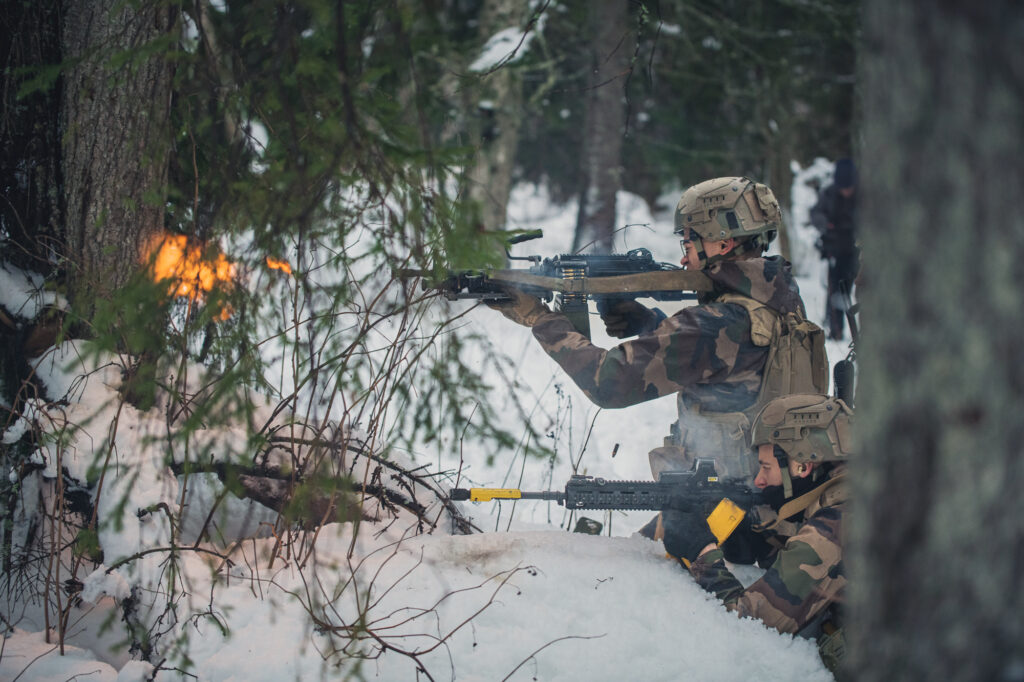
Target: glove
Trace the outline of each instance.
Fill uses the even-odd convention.
[[[540,316],[551,311],[538,298],[513,288],[506,288],[505,293],[513,300],[497,302],[485,302],[488,307],[498,311],[507,318],[516,323],[530,328],[536,323]]]
[[[662,512],[662,520],[664,532],[663,541],[666,551],[673,556],[684,559],[691,564],[706,546],[716,543],[716,539],[709,529],[706,519],[706,515],[698,508],[688,509],[670,509]]]
[[[667,316],[658,309],[649,309],[634,300],[610,301],[606,298],[598,301],[597,309],[606,327],[606,331],[609,336],[616,338],[626,338],[653,331]]]

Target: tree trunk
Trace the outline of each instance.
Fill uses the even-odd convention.
[[[586,249],[606,253],[611,252],[616,218],[616,195],[622,185],[622,147],[625,123],[625,90],[635,39],[629,23],[628,4],[622,0],[589,3],[588,8],[588,27],[591,49],[591,70],[585,98],[584,129],[581,153],[582,160],[580,201],[573,250]]]
[[[138,48],[166,35],[172,27],[171,7],[156,3],[125,3],[118,0],[72,0],[67,4],[63,32],[64,57],[74,65],[66,72],[62,116],[65,183],[66,253],[69,287],[81,312],[88,316],[94,302],[123,285],[163,229],[164,197],[166,193],[171,72],[168,63],[158,56],[147,56]],[[124,50],[135,51],[126,61]]]
[[[466,102],[468,112],[475,111],[479,118],[477,137],[479,146],[475,164],[469,171],[470,195],[481,207],[481,221],[485,230],[494,231],[504,229],[512,179],[512,173],[519,136],[522,99],[522,80],[517,68],[510,63],[484,76],[475,102]],[[500,30],[523,24],[523,5],[515,0],[487,0],[480,12],[480,37],[485,41]]]
[[[779,131],[767,137],[771,142],[766,149],[766,173],[763,181],[772,189],[783,210],[783,221],[779,228],[778,241],[780,254],[788,261],[792,260],[790,242],[789,227],[792,221],[791,204],[791,196],[793,180],[793,173],[790,165],[796,154],[796,146],[789,126],[780,126]]]
[[[857,493],[851,540],[851,671],[858,680],[1024,680],[1024,591],[1020,588],[1024,567],[1024,421],[1021,417],[1024,371],[1019,352],[1024,328],[1024,229],[1019,196],[1024,183],[1024,57],[1019,49],[1024,7],[1008,0],[979,3],[896,3],[868,0],[865,13],[865,48],[862,58],[865,125],[862,157],[864,282],[861,292],[863,330],[858,459],[854,469]]]

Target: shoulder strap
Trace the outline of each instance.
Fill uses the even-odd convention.
[[[729,292],[716,297],[716,302],[720,302],[737,304],[746,309],[751,321],[751,337],[756,346],[769,346],[772,340],[774,327],[779,318],[779,313],[760,302],[752,298],[737,293]]]

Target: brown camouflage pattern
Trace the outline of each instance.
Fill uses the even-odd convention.
[[[753,298],[782,313],[803,310],[798,287],[785,260],[777,257],[717,262],[704,271],[714,281],[715,291],[701,296],[700,305],[685,308],[665,320],[651,333],[628,340],[607,351],[596,346],[574,329],[566,316],[553,312],[541,315],[533,327],[533,334],[548,354],[557,362],[592,401],[603,408],[620,408],[680,392],[684,400],[711,412],[732,412],[746,410],[756,402],[769,347],[755,345],[751,339],[751,323],[747,311],[739,304],[719,302],[715,299],[726,293],[737,293]]]
[[[738,293],[754,299],[781,313],[798,312],[805,313],[797,284],[792,275],[790,264],[778,255],[773,257],[726,261],[712,264],[705,271],[715,286],[715,292],[702,295],[710,299],[725,293]]]
[[[728,609],[742,616],[756,618],[784,633],[795,634],[809,624],[833,602],[842,602],[847,581],[842,558],[842,528],[845,502],[820,508],[798,525],[796,531],[775,554],[773,563],[761,578],[745,589],[729,571],[721,549],[714,550],[700,557],[690,565],[690,572],[702,587],[722,600]]]

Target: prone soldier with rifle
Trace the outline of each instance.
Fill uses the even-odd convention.
[[[852,452],[852,410],[843,400],[815,394],[797,394],[774,399],[753,419],[750,441],[759,464],[755,484],[762,496],[762,504],[750,509],[751,530],[765,538],[772,549],[758,560],[767,572],[746,589],[730,572],[718,539],[699,506],[664,511],[664,544],[667,552],[681,560],[700,586],[723,601],[727,609],[745,617],[757,618],[781,632],[816,639],[823,663],[835,673],[845,653],[841,608],[847,581],[843,556],[843,529],[847,498],[845,461]]]
[[[755,416],[751,430],[751,459],[758,463],[753,489],[739,482],[720,479],[711,460],[698,459],[689,471],[664,471],[656,482],[610,481],[589,476],[573,476],[562,491],[527,492],[516,489],[453,489],[452,500],[488,501],[497,499],[550,500],[574,510],[612,509],[661,511],[663,519],[663,542],[667,553],[682,562],[700,586],[720,598],[728,609],[742,616],[757,618],[781,632],[816,639],[823,663],[835,673],[845,651],[840,608],[847,585],[843,559],[843,526],[846,503],[846,461],[852,450],[852,409],[840,399],[818,394],[796,394],[773,399]],[[750,532],[762,538],[766,549],[756,558],[766,572],[746,589],[730,572],[722,546],[741,523]]]

